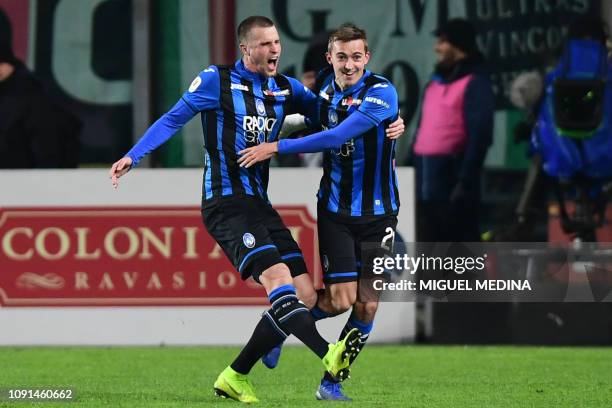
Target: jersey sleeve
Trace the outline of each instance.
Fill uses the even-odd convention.
[[[341,122],[338,126],[331,129],[325,130],[297,139],[282,139],[278,141],[278,153],[281,154],[317,152],[332,148],[339,148],[347,141],[364,133],[373,127],[371,120],[366,115],[359,113],[353,113],[345,120]]]
[[[194,79],[188,89],[182,96],[182,98],[189,107],[196,113],[207,110],[212,110],[219,107],[220,95],[220,88],[219,73],[216,66],[211,66],[198,74]]]
[[[288,77],[292,89],[294,112],[290,113],[299,113],[305,116],[308,124],[312,124],[317,123],[317,96],[309,89],[297,80],[298,79]]]
[[[132,168],[137,166],[144,156],[164,143],[189,121],[195,114],[196,114],[181,98],[171,110],[166,113],[152,125],[149,128],[137,143],[126,155],[133,159]]]
[[[374,125],[378,126],[384,120],[397,118],[398,112],[398,99],[397,92],[394,86],[387,82],[383,82],[374,85],[368,90],[358,110],[370,119]]]

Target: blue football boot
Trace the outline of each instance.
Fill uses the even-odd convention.
[[[282,348],[282,343],[272,349],[266,354],[261,358],[261,360],[264,365],[265,366],[270,369],[274,369],[278,364]]]
[[[345,396],[342,392],[342,387],[341,383],[336,383],[325,380],[322,380],[319,388],[316,392],[316,396],[317,400],[345,401],[351,401],[351,398]]]

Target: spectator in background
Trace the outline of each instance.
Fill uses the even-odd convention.
[[[79,157],[79,136],[81,124],[77,118],[53,102],[45,92],[41,84],[25,66],[22,62],[16,58],[12,50],[10,25],[5,15],[0,12],[0,168],[68,168],[77,166]]]
[[[319,91],[316,82],[318,73],[324,69],[330,66],[326,59],[326,54],[328,50],[328,41],[331,31],[326,31],[314,35],[310,41],[303,59],[303,72],[301,78],[301,83],[311,90],[317,95]],[[283,155],[276,156],[279,166],[284,167],[293,167],[297,166],[314,167],[321,167],[323,155],[320,151],[315,153],[310,153]],[[286,138],[296,138],[308,135],[314,133],[321,129],[308,128],[296,132],[290,133]],[[280,137],[284,137],[285,130],[283,130]],[[287,121],[292,121],[289,117]]]
[[[301,78],[302,83],[314,92],[315,91],[317,75],[323,69],[330,66],[326,59],[326,54],[328,50],[328,40],[331,34],[330,30],[313,36],[305,53],[303,61],[303,72]]]
[[[469,22],[461,19],[453,19],[435,30],[437,62],[433,76],[425,89],[421,115],[413,146],[413,162],[416,172],[417,224],[417,239],[422,242],[472,242],[480,240],[479,225],[480,181],[484,159],[492,140],[494,100],[490,79],[484,70],[484,58],[477,49],[475,28]]]

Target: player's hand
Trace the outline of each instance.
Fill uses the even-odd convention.
[[[397,139],[403,134],[405,129],[404,122],[401,116],[398,116],[398,118],[395,122],[391,123],[387,129],[386,130],[386,135],[389,139],[393,140]]]
[[[116,189],[118,186],[118,179],[129,171],[133,162],[131,158],[126,156],[114,163],[109,171],[109,177],[114,188]]]
[[[278,142],[269,143],[265,142],[260,144],[256,146],[250,147],[239,152],[241,156],[238,160],[240,167],[248,168],[257,163],[271,158],[275,154],[278,152]]]

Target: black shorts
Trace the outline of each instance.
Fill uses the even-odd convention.
[[[270,267],[279,263],[284,263],[288,266],[293,277],[307,273],[306,267],[301,250],[275,209],[268,203],[258,198],[241,196],[222,198],[205,202],[202,208],[202,215],[204,224],[210,235],[215,239],[244,280],[251,276],[258,282],[261,274]]]
[[[362,276],[362,270],[371,270],[370,262],[366,260],[362,263],[362,254],[368,253],[369,260],[373,256],[379,256],[378,251],[388,255],[393,247],[393,243],[397,221],[397,215],[391,215],[349,218],[336,215],[319,206],[317,218],[320,257],[323,270],[323,280],[325,284],[329,284],[356,281]]]

